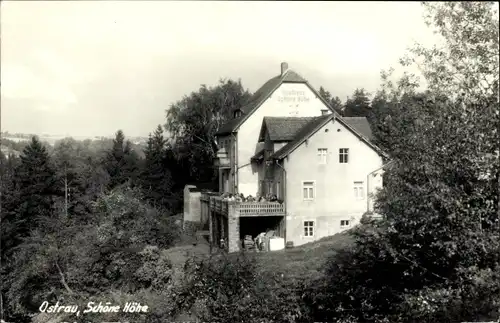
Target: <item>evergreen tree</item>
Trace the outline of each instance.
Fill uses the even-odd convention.
[[[330,92],[326,90],[321,86],[319,89],[319,93],[322,98],[329,103],[331,102],[332,96]]]
[[[335,111],[342,116],[344,115],[344,107],[341,100],[337,95],[336,97],[331,99],[330,104]]]
[[[125,141],[125,137],[122,130],[118,130],[113,141],[113,145],[110,151],[108,151],[105,161],[105,166],[110,178],[109,187],[113,188],[124,183],[128,182],[133,184],[137,176],[138,166],[138,157],[134,150],[132,149],[130,141]]]
[[[319,93],[321,97],[325,99],[336,112],[342,116],[343,116],[343,106],[342,102],[338,96],[333,97],[333,96],[330,92],[326,90],[321,86],[319,90]]]
[[[57,190],[57,180],[56,173],[50,159],[46,149],[38,139],[37,137],[33,137],[29,146],[24,149],[20,157],[20,163],[13,174],[15,175],[13,186],[15,196],[12,196],[13,200],[18,202],[18,204],[11,214],[11,218],[13,227],[13,244],[27,236],[31,230],[35,229],[43,218],[50,217],[54,209],[54,201],[56,196],[60,196],[61,192]]]
[[[354,92],[352,97],[347,100],[345,105],[344,116],[349,117],[367,117],[371,110],[370,104],[370,100],[368,96],[364,89],[356,89]]]
[[[145,152],[145,159],[142,177],[142,186],[146,193],[146,197],[153,202],[165,206],[170,206],[167,202],[172,190],[172,178],[171,173],[167,164],[168,163],[166,147],[167,141],[164,139],[162,126],[159,124],[153,135],[150,134]]]

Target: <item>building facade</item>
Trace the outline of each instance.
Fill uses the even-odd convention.
[[[226,227],[218,231],[228,233],[232,240],[248,235],[253,235],[263,230],[274,229],[288,242],[299,245],[346,230],[358,223],[362,215],[373,210],[373,196],[382,185],[383,160],[384,154],[371,141],[371,130],[366,118],[344,118],[338,115],[310,84],[297,73],[289,69],[287,63],[282,63],[279,75],[266,82],[253,96],[247,105],[240,110],[234,111],[234,118],[221,127],[217,133],[218,155],[216,161],[219,172],[220,193],[238,194],[242,197],[272,195],[278,200],[275,204],[254,202],[229,202],[230,205],[217,207],[228,219],[218,219],[216,223],[226,223]],[[238,249],[237,242],[229,242],[230,252]],[[221,213],[213,212],[214,217]]]

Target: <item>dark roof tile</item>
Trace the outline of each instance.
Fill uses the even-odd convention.
[[[314,133],[318,128],[334,118],[334,114],[323,115],[325,116],[314,117],[298,131],[294,139],[273,154],[270,158],[276,159],[280,159],[286,157],[290,153],[308,137]]]
[[[315,118],[313,117],[265,117],[263,122],[265,126],[261,129],[267,129],[269,136],[271,141],[292,141],[300,130],[307,124]],[[261,133],[261,137],[265,134]]]
[[[373,137],[370,125],[366,117],[343,117],[343,120],[349,125],[359,132],[362,135],[368,139],[372,141]]]

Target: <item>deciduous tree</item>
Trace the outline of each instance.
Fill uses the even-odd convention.
[[[209,87],[202,85],[197,92],[193,92],[189,95],[170,105],[166,112],[167,118],[165,128],[171,137],[173,149],[178,160],[186,160],[189,165],[191,180],[207,182],[214,180],[215,173],[212,167],[217,148],[215,144],[215,134],[222,125],[233,117],[234,110],[242,108],[251,96],[244,88],[240,81],[226,80],[221,80],[217,86]]]

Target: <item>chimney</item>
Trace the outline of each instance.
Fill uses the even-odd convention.
[[[282,62],[281,65],[281,76],[283,76],[288,69],[288,64],[286,62]]]

